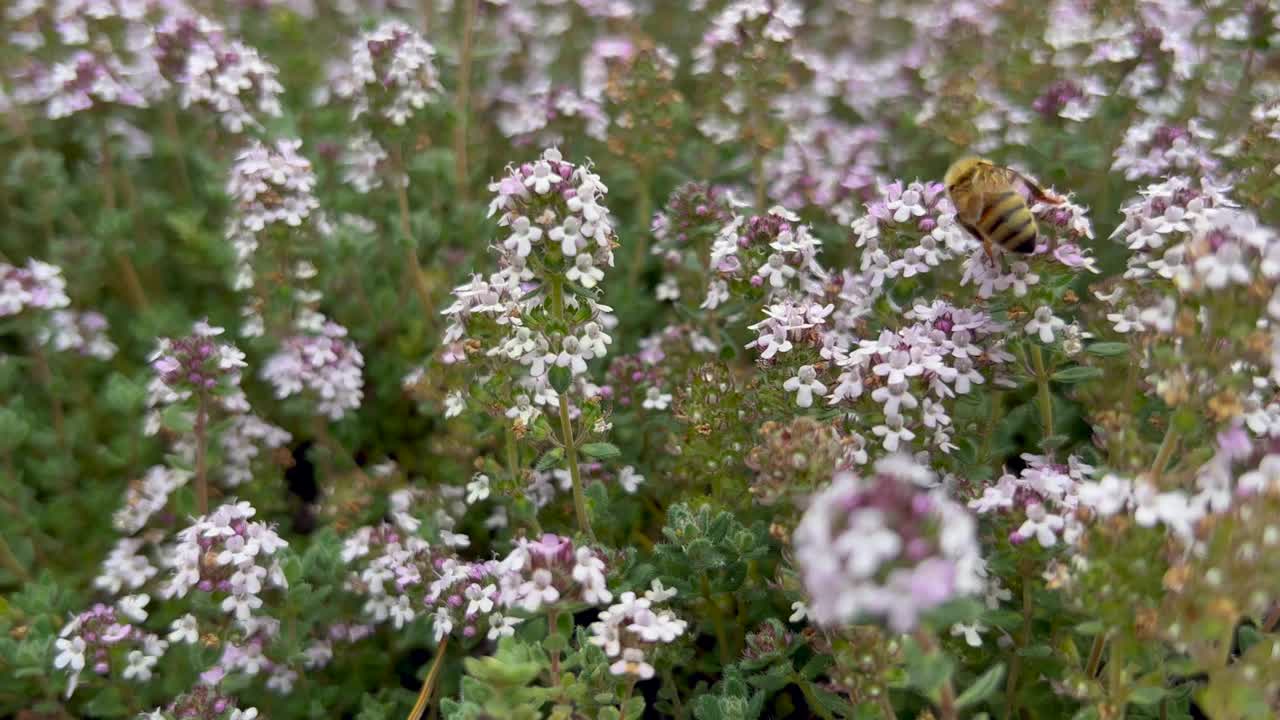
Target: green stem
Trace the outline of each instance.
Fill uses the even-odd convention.
[[[939,720],[957,720],[956,696],[950,677],[946,677],[939,691],[938,707],[939,711]],[[925,653],[930,655],[939,651],[939,644],[932,632],[922,627],[915,634],[917,642]]]
[[[67,441],[65,427],[65,415],[61,399],[56,390],[56,386],[46,353],[39,342],[33,342],[31,345],[33,357],[36,365],[37,375],[49,394],[52,416],[58,448],[65,452],[67,448]]]
[[[633,241],[634,245],[633,257],[628,272],[628,288],[635,288],[648,259],[649,226],[652,213],[652,201],[650,187],[652,180],[652,171],[647,163],[640,169],[637,205],[637,231]]]
[[[464,0],[462,39],[459,62],[459,71],[456,101],[456,116],[454,134],[455,171],[457,178],[458,205],[467,206],[469,198],[469,173],[467,147],[472,60],[473,54],[474,27],[478,0]]]
[[[407,720],[420,720],[429,702],[447,651],[450,636],[446,635],[439,644],[433,661],[414,706],[409,715]]]
[[[1030,645],[1033,614],[1033,599],[1030,568],[1024,563],[1019,570],[1022,583],[1022,630],[1019,640],[1015,645],[1006,687],[1006,695],[1007,717],[1013,718],[1017,709],[1017,693],[1022,657],[1018,651]]]
[[[577,444],[574,436],[566,388],[565,392],[559,392],[559,404],[561,432],[568,468],[570,473],[575,513],[580,531],[584,533],[593,544],[596,540],[587,511],[577,454]],[[568,323],[565,315],[562,277],[553,273],[550,277],[550,298],[553,312],[564,327],[564,331],[568,333]]]
[[[891,699],[887,690],[882,690],[877,701],[886,720],[897,720],[898,717],[893,707]]]
[[[1093,640],[1089,656],[1085,670],[1086,676],[1091,679],[1096,677],[1101,663],[1102,655],[1106,645],[1107,637],[1107,633],[1103,632],[1096,634]]]
[[[0,535],[0,564],[10,571],[17,579],[24,583],[31,580],[31,576],[27,570],[12,551],[8,543],[2,535]]]
[[[809,709],[815,716],[824,718],[826,720],[833,720],[833,715],[828,711],[824,707],[812,691],[811,682],[802,677],[796,676],[792,680],[801,690]]]
[[[707,577],[704,573],[700,578],[702,595],[708,607],[717,641],[718,650],[722,666],[727,666],[731,661],[730,650],[721,610],[712,595],[710,585]]]
[[[1042,447],[1047,455],[1051,455],[1053,448],[1047,446],[1047,441],[1054,436],[1052,399],[1050,389],[1050,377],[1048,373],[1040,346],[1034,343],[1030,343],[1030,355],[1034,368],[1038,390],[1038,401],[1041,418],[1043,436]]]
[[[181,138],[177,116],[172,104],[165,104],[163,111],[163,122],[165,131],[173,147],[173,151],[176,162],[176,171],[183,200],[190,202],[193,197],[193,192],[185,157],[185,146]]]
[[[520,470],[518,456],[517,440],[513,429],[509,425],[506,430],[505,445],[506,462],[509,474],[514,485],[518,487],[520,483]]]
[[[400,229],[405,242],[404,261],[414,289],[418,296],[424,313],[429,317],[435,313],[429,286],[418,259],[416,243],[411,230],[410,209],[406,187],[408,180],[407,168],[400,145],[396,143],[392,147],[394,175],[390,180],[395,189],[398,207]]]
[[[1150,471],[1151,481],[1158,484],[1178,444],[1178,433],[1171,418],[1163,438],[1156,457]]]
[[[662,671],[663,680],[667,687],[671,689],[677,718],[685,718],[685,712],[680,695],[679,687],[672,674],[670,668],[664,668]]]

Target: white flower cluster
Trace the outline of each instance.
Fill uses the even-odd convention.
[[[66,293],[66,282],[60,267],[34,259],[28,260],[25,266],[21,267],[0,263],[0,317],[16,315],[26,309],[46,310],[64,308],[70,305],[70,300]]]
[[[236,207],[225,235],[236,251],[238,269],[234,289],[243,290],[254,287],[252,259],[260,244],[270,233],[282,228],[297,228],[312,220],[320,205],[314,194],[316,179],[311,163],[298,152],[302,141],[282,139],[269,146],[255,139],[237,157],[231,169],[226,188]]]
[[[144,528],[152,516],[164,510],[172,493],[189,482],[191,476],[190,472],[161,465],[155,465],[148,469],[144,475],[130,484],[126,492],[125,504],[113,515],[113,526],[119,531],[126,534],[133,534]]]
[[[444,335],[446,363],[466,359],[470,327],[474,325],[506,337],[488,339],[485,356],[518,363],[528,369],[515,389],[536,404],[554,404],[558,398],[547,377],[550,367],[567,367],[575,377],[585,375],[589,361],[606,356],[613,338],[606,331],[614,322],[610,308],[582,295],[560,290],[560,297],[552,297],[553,290],[568,282],[587,290],[598,287],[604,276],[603,267],[613,267],[614,232],[609,210],[601,203],[609,190],[589,168],[563,161],[557,149],[547,149],[538,161],[510,169],[508,176],[489,186],[496,194],[489,207],[490,216],[497,214],[505,237],[498,246],[502,268],[486,278],[478,276],[453,290],[455,301],[442,312],[451,319]],[[543,277],[535,274],[528,259],[536,252],[543,261]],[[513,419],[527,423],[534,414],[531,408],[514,413]],[[567,309],[563,318],[552,315],[559,302]],[[541,329],[552,324],[559,325],[554,331]],[[589,313],[581,313],[584,302]]]
[[[655,669],[647,660],[646,651],[659,645],[671,643],[685,632],[688,624],[666,609],[654,609],[654,605],[674,596],[676,591],[663,588],[660,582],[655,580],[652,588],[639,597],[633,592],[623,592],[616,603],[600,613],[598,620],[591,624],[589,642],[601,648],[610,659],[617,658],[610,666],[610,672],[615,675],[631,675],[643,681],[654,677]]]
[[[867,618],[884,618],[892,629],[904,633],[915,627],[921,614],[953,598],[983,592],[982,564],[974,517],[939,489],[927,490],[936,481],[931,471],[906,456],[889,456],[877,462],[873,474],[864,478],[849,472],[837,472],[831,485],[814,496],[793,537],[796,559],[809,600],[808,616],[822,625],[844,624]]]
[[[222,27],[208,18],[185,8],[178,8],[176,12],[166,17],[155,30],[154,42],[159,50],[160,67],[178,88],[178,101],[184,109],[198,104],[211,110],[225,129],[232,133],[241,133],[247,128],[261,128],[260,116],[277,117],[281,114],[280,94],[285,90],[277,78],[278,69],[261,58],[257,50],[238,41],[225,38]]]
[[[275,555],[289,544],[265,523],[250,520],[257,512],[248,502],[222,505],[178,533],[176,543],[161,559],[173,573],[160,591],[164,598],[185,597],[193,588],[201,592],[222,595],[221,609],[236,620],[246,632],[252,632],[259,620],[252,614],[264,604],[260,595],[266,585],[287,588],[287,581]]]
[[[350,63],[350,84],[345,83],[334,89],[336,95],[353,102],[352,119],[357,119],[368,112],[397,126],[403,126],[414,112],[424,107],[438,95],[441,89],[434,63],[435,48],[404,22],[393,20],[384,23],[352,42]]]
[[[1017,476],[1006,472],[995,484],[986,487],[982,496],[971,501],[968,506],[980,515],[996,512],[1018,512],[1026,518],[1009,539],[1016,544],[1035,538],[1042,547],[1052,547],[1061,539],[1073,545],[1079,538],[1083,528],[1074,513],[1084,495],[1082,484],[1089,482],[1095,470],[1075,456],[1069,456],[1067,465],[1057,464],[1040,455],[1022,454],[1026,466]]]
[[[273,385],[277,398],[283,399],[305,391],[311,393],[317,410],[334,420],[340,419],[348,412],[359,408],[363,400],[363,356],[354,342],[346,339],[347,329],[329,320],[323,324],[317,333],[291,336],[283,341],[280,350],[268,359],[262,369],[261,377]]]
[[[40,343],[51,347],[58,352],[72,351],[82,355],[102,360],[109,360],[114,357],[118,349],[107,334],[108,322],[105,316],[95,311],[81,312],[70,310],[57,310],[50,314],[48,326],[40,329],[37,338]]]

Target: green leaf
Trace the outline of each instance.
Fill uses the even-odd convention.
[[[1102,369],[1094,367],[1080,366],[1076,366],[1055,372],[1052,376],[1052,380],[1063,383],[1077,383],[1095,379],[1102,377],[1104,373]]]
[[[583,444],[580,448],[584,455],[596,459],[604,459],[617,457],[621,454],[619,449],[615,445],[605,442],[595,442]]]
[[[1086,348],[1086,352],[1090,354],[1102,357],[1113,357],[1126,354],[1129,350],[1129,344],[1121,342],[1101,342],[1089,344]]]
[[[1003,663],[999,663],[989,669],[969,686],[956,700],[957,707],[962,709],[979,704],[996,691],[1004,676],[1005,668]]]
[[[186,434],[191,432],[194,428],[194,419],[191,412],[186,408],[181,405],[172,405],[163,411],[161,417],[161,424],[166,429],[179,434]]]
[[[85,707],[86,713],[91,716],[102,717],[122,717],[128,714],[128,709],[125,703],[120,690],[115,687],[108,687],[97,694]]]
[[[1138,705],[1151,705],[1157,703],[1168,694],[1166,689],[1162,687],[1150,686],[1136,688],[1129,694],[1129,701]]]
[[[1075,626],[1074,630],[1078,633],[1087,636],[1094,636],[1104,631],[1106,626],[1100,621],[1096,620],[1086,621]]]
[[[565,367],[552,367],[549,372],[549,378],[552,386],[558,394],[566,392],[572,382],[572,373],[570,369]]]
[[[943,604],[925,614],[925,619],[934,628],[948,628],[958,623],[971,623],[980,618],[985,608],[982,603],[972,598],[959,598]]]
[[[563,462],[564,452],[562,448],[556,447],[550,449],[540,457],[535,466],[538,471],[545,471],[558,466]]]
[[[1052,649],[1047,644],[1034,644],[1016,651],[1019,656],[1031,658],[1042,658],[1052,656]]]

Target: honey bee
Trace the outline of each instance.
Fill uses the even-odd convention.
[[[1017,186],[1023,184],[1035,200],[1058,205],[1064,200],[1050,194],[1034,182],[1012,169],[997,165],[987,159],[969,156],[955,161],[946,172],[944,179],[947,192],[957,211],[957,220],[969,233],[982,242],[988,258],[997,265],[992,246],[998,246],[1003,250],[1029,254],[1035,250],[1038,236],[1038,226],[1029,206]]]

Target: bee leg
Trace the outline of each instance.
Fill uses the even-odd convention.
[[[996,259],[991,243],[988,241],[984,241],[983,245],[985,253],[993,269],[999,271],[1000,267]]]

